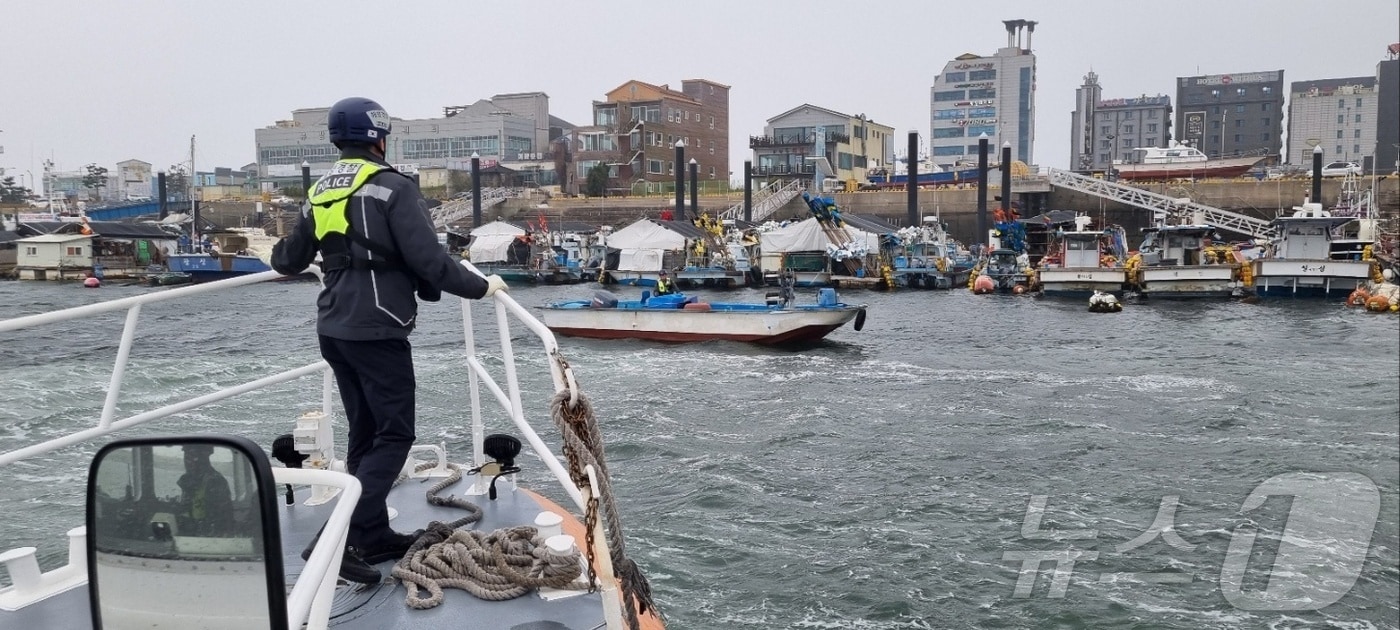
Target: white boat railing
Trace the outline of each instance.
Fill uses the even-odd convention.
[[[273,270],[219,281],[176,288],[50,312],[0,320],[0,333],[84,318],[104,313],[127,311],[104,404],[95,426],[80,429],[66,435],[0,453],[0,468],[75,444],[114,433],[252,391],[318,373],[322,374],[322,414],[332,419],[333,376],[326,361],[322,360],[119,419],[115,418],[140,315],[144,307],[263,282],[282,277]],[[526,419],[510,330],[511,315],[541,340],[550,370],[554,394],[568,391],[576,398],[579,391],[572,372],[562,355],[552,332],[504,291],[493,296],[504,375],[504,386],[491,375],[477,355],[472,300],[461,299],[472,411],[473,462],[476,467],[486,463],[483,448],[485,430],[480,401],[480,386],[484,384],[509,415],[518,430],[580,511],[588,509],[582,490],[573,483],[568,472]],[[303,575],[318,587],[309,627],[326,627],[323,615],[329,613],[329,597],[334,589],[324,585],[333,582],[335,572],[323,558],[313,556],[314,561]],[[608,558],[607,536],[597,535],[594,542],[596,558]],[[296,608],[296,617],[308,609],[303,595],[288,603]],[[605,591],[605,609],[620,606],[616,593]],[[461,264],[480,274],[470,262]],[[599,578],[613,578],[600,570]],[[313,266],[310,271],[319,275],[320,269]]]

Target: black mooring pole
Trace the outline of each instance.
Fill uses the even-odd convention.
[[[908,136],[907,180],[906,184],[907,198],[907,217],[910,226],[918,226],[918,164],[919,160],[918,151],[919,144],[917,131],[909,131]]]
[[[979,136],[978,151],[977,207],[978,242],[985,242],[990,229],[988,218],[987,196],[989,151],[989,137],[984,133]]]
[[[752,160],[744,162],[744,221],[748,223],[752,223]]]
[[[1001,198],[1002,200],[1001,207],[1009,221],[1012,215],[1011,198],[1011,143],[1008,141],[1003,144],[1002,150],[1001,177],[1002,182],[1001,189]]]
[[[685,172],[684,151],[684,141],[678,140],[675,144],[675,162],[674,166],[675,172],[675,202],[676,210],[674,219],[678,220],[685,220],[684,187]]]
[[[471,175],[472,197],[473,219],[473,227],[480,227],[482,219],[481,215],[482,211],[480,162],[478,153],[473,153],[471,157]]]

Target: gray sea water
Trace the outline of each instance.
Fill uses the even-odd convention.
[[[601,421],[631,553],[646,572],[670,628],[1398,628],[1400,620],[1400,319],[1321,302],[1129,303],[1123,313],[1092,315],[1079,301],[910,291],[842,295],[870,306],[866,330],[839,329],[821,344],[793,351],[724,343],[672,346],[642,342],[561,340]],[[314,361],[314,284],[279,282],[145,310],[122,415]],[[0,336],[0,449],[8,450],[96,423],[115,352],[120,315]],[[94,444],[86,444],[0,470],[0,548],[36,545],[47,568],[63,561],[65,530],[81,522],[81,485]],[[470,417],[461,352],[460,309],[447,303],[425,306],[413,339],[419,379],[419,441],[447,443],[465,456]],[[320,401],[319,379],[305,379],[180,416],[140,431],[170,433],[197,427],[244,434],[264,444]],[[0,318],[159,289],[111,286],[93,292],[68,285],[0,282]],[[555,445],[544,410],[547,382],[539,343],[520,331],[514,336],[534,425]],[[512,288],[523,305],[590,296],[596,286]],[[1281,532],[1310,524],[1322,529],[1322,543]],[[509,430],[505,416],[492,408],[487,430]],[[498,349],[496,334],[482,330],[478,342]],[[732,299],[762,299],[758,291],[737,291]],[[1221,578],[1230,567],[1244,567],[1243,578]],[[547,481],[537,464],[524,481]],[[1245,506],[1256,488],[1269,497]]]

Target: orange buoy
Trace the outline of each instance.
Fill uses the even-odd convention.
[[[995,289],[995,282],[988,276],[983,275],[977,277],[974,283],[973,289],[974,293],[981,294],[992,293]]]
[[[1345,304],[1349,307],[1358,307],[1366,305],[1369,298],[1371,297],[1366,289],[1362,288],[1356,288],[1348,297]]]
[[[83,282],[83,286],[86,288],[98,288],[101,286],[101,282],[98,278],[94,277],[86,277]]]
[[[1383,312],[1390,309],[1390,304],[1389,299],[1385,296],[1377,295],[1375,296],[1370,296],[1365,303],[1365,307],[1368,311],[1377,312]]]
[[[1018,284],[1013,287],[1013,293],[1018,295],[1026,293],[1026,286]]]
[[[705,302],[696,302],[683,305],[683,310],[690,311],[708,312],[712,310],[711,305]]]

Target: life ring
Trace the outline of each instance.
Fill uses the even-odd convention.
[[[866,310],[863,308],[857,312],[853,326],[854,330],[861,331],[864,326],[866,318]]]
[[[1349,307],[1356,307],[1367,306],[1368,300],[1371,297],[1366,289],[1362,288],[1356,288],[1348,297],[1345,304]]]
[[[1391,306],[1389,300],[1386,296],[1376,295],[1368,298],[1365,303],[1366,310],[1373,312],[1384,312],[1390,309]]]

